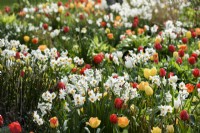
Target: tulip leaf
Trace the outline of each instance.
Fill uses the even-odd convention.
[[[86,133],[90,133],[90,129],[89,131],[88,127],[84,127],[84,129],[88,132]]]
[[[129,130],[125,129],[124,128],[123,133],[128,133],[128,131]]]
[[[96,132],[96,133],[100,133],[101,129],[99,127]]]
[[[191,126],[190,126],[187,131],[187,133],[192,133],[192,131]]]

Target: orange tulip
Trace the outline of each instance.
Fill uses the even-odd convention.
[[[114,37],[112,33],[108,33],[107,35],[108,39],[112,40]]]
[[[182,51],[187,51],[188,48],[187,45],[183,44],[182,45],[178,45],[178,48],[184,50]]]
[[[196,28],[195,31],[197,36],[200,36],[200,28]]]
[[[144,29],[140,28],[138,28],[138,34],[140,35],[144,33]]]
[[[118,126],[122,128],[124,128],[128,126],[129,122],[128,118],[126,117],[118,117]]]
[[[192,93],[195,87],[193,84],[188,83],[187,85],[186,83],[186,86],[188,93]]]

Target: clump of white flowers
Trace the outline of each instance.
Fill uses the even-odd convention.
[[[145,48],[145,53],[141,52],[137,54],[135,53],[131,50],[129,52],[129,56],[128,54],[125,58],[125,66],[128,68],[132,68],[136,66],[138,64],[148,63],[146,62],[149,61],[152,55],[156,53],[156,51],[152,48],[147,48],[146,50]]]
[[[161,114],[159,115],[164,116],[168,113],[172,113],[173,109],[171,106],[167,105],[162,105],[158,107],[160,109],[161,113]]]

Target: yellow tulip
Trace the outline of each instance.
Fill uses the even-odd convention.
[[[178,58],[179,57],[178,52],[174,51],[176,52],[173,52],[173,56],[174,58]]]
[[[145,86],[149,86],[149,83],[147,82],[142,81],[138,86],[138,89],[144,91],[145,90]]]
[[[162,130],[158,127],[153,127],[153,130],[151,130],[151,133],[162,133]]]
[[[24,40],[25,42],[29,42],[30,38],[29,36],[24,36]]]
[[[150,72],[152,70],[145,68],[143,72],[144,72],[144,77],[148,79],[151,75]]]
[[[174,129],[173,125],[167,125],[167,133],[174,133]]]
[[[118,126],[122,128],[124,128],[128,126],[129,122],[128,118],[126,117],[118,117]]]
[[[48,121],[50,122],[50,126],[51,128],[55,128],[58,127],[59,123],[57,117],[53,117]]]
[[[122,20],[121,19],[121,16],[116,16],[115,20],[118,21]]]
[[[149,96],[153,95],[153,89],[149,86],[145,86],[145,92],[147,96]]]
[[[160,37],[156,37],[155,42],[156,43],[160,43],[162,40],[162,38]]]
[[[153,67],[150,71],[150,75],[153,76],[155,76],[157,74],[157,70],[156,67]]]
[[[97,128],[100,124],[101,122],[102,121],[97,118],[99,117],[91,117],[89,120],[89,122],[86,122],[86,124],[93,128]]]
[[[74,8],[74,4],[72,3],[70,3],[70,8],[73,9]]]
[[[63,11],[63,10],[60,6],[58,9],[58,13],[62,13]]]
[[[191,37],[192,36],[190,31],[187,31],[186,34],[186,38],[190,39]]]

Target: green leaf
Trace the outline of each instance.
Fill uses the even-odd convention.
[[[187,133],[192,133],[192,130],[190,126],[187,131]]]
[[[125,129],[124,128],[123,133],[128,133],[128,129]]]

